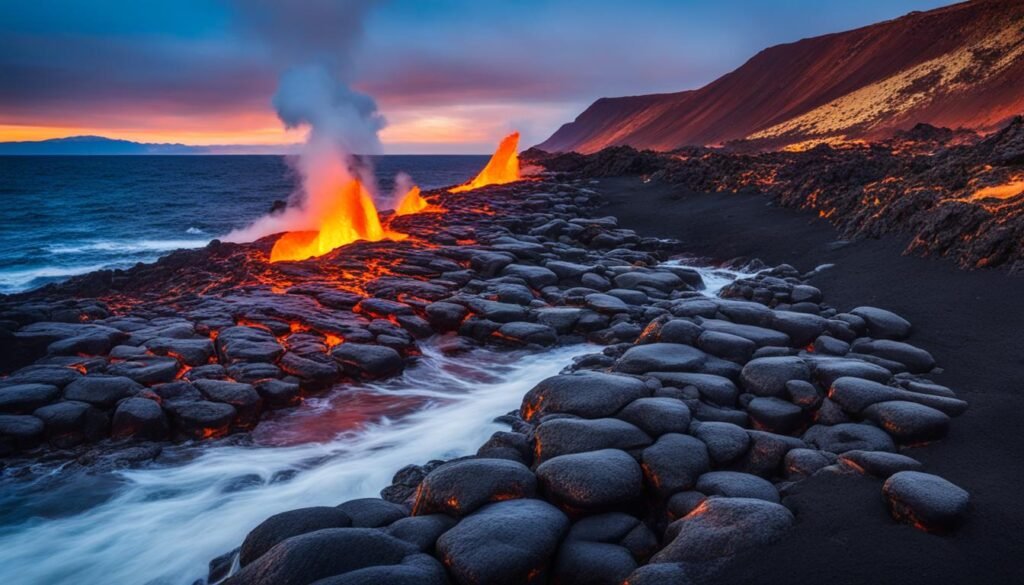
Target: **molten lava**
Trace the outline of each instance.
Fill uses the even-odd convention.
[[[288,232],[278,239],[271,252],[270,262],[300,260],[323,255],[338,247],[359,240],[378,241],[384,239],[401,240],[405,235],[387,230],[381,225],[376,208],[370,195],[363,185],[357,179],[352,179],[340,191],[321,221],[319,231]]]
[[[420,188],[414,185],[403,197],[395,209],[395,214],[399,216],[420,213],[435,213],[442,212],[445,210],[438,206],[430,204],[427,200],[422,197]]]
[[[483,170],[470,182],[450,189],[449,192],[456,193],[467,191],[490,185],[498,185],[516,181],[521,179],[517,147],[518,149],[519,132],[514,132],[501,141],[497,149]]]

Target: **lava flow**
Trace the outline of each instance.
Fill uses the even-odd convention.
[[[380,222],[376,208],[370,195],[361,182],[353,178],[342,188],[323,218],[318,231],[288,232],[278,239],[271,252],[270,262],[287,261],[295,261],[323,255],[338,247],[360,240],[377,241],[384,239],[399,240],[404,239],[406,235],[385,229]]]
[[[430,204],[427,200],[422,197],[420,188],[414,185],[403,197],[395,209],[395,214],[399,216],[408,215],[419,213],[437,213],[445,211],[442,207]]]
[[[459,193],[491,185],[498,185],[517,181],[521,179],[518,152],[519,132],[513,132],[501,141],[497,149],[483,170],[471,182],[449,189],[450,193]]]

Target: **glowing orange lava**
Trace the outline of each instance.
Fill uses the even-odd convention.
[[[1007,199],[1015,196],[1024,193],[1024,180],[1015,180],[1004,184],[982,188],[966,199],[969,201],[977,201],[990,198],[997,199]]]
[[[517,148],[519,139],[519,132],[514,132],[501,141],[497,149],[483,170],[471,182],[450,189],[449,192],[456,193],[477,189],[489,185],[498,185],[517,181],[521,179]]]
[[[401,240],[405,235],[383,229],[376,208],[369,193],[358,180],[353,179],[344,186],[321,221],[319,231],[288,232],[278,239],[271,252],[270,262],[300,260],[323,255],[341,246],[359,240],[378,241],[384,239]]]
[[[396,215],[400,216],[421,213],[435,213],[442,212],[445,210],[438,206],[430,204],[427,200],[422,197],[420,188],[414,185],[402,198],[395,210]]]

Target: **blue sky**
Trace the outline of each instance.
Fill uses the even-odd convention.
[[[105,0],[0,0],[0,139],[34,139],[77,133],[93,133],[130,139],[205,144],[268,144],[299,141],[301,134],[283,131],[270,104],[280,73],[306,56],[309,46],[344,54],[344,76],[355,88],[374,97],[389,124],[382,134],[386,152],[486,152],[510,128],[522,130],[524,146],[541,141],[598,97],[676,91],[698,87],[739,66],[758,51],[772,45],[849,29],[949,3],[935,0],[784,1],[720,0],[549,1],[533,0],[486,1],[444,0],[431,1],[309,0],[271,4],[273,15],[262,23],[262,34],[252,33],[256,4],[250,1],[191,0],[140,2]],[[343,8],[351,1],[368,5],[364,19],[355,19]],[[271,42],[277,28],[294,32],[284,45]]]

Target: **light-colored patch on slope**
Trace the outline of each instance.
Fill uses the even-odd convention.
[[[924,105],[941,96],[970,90],[984,80],[999,74],[1024,56],[1024,32],[1018,23],[1006,22],[1007,26],[997,33],[897,74],[852,92],[797,117],[750,135],[748,139],[768,139],[793,135],[806,136],[821,136],[843,132],[855,127],[867,129]],[[980,62],[977,55],[998,55],[988,65]]]

